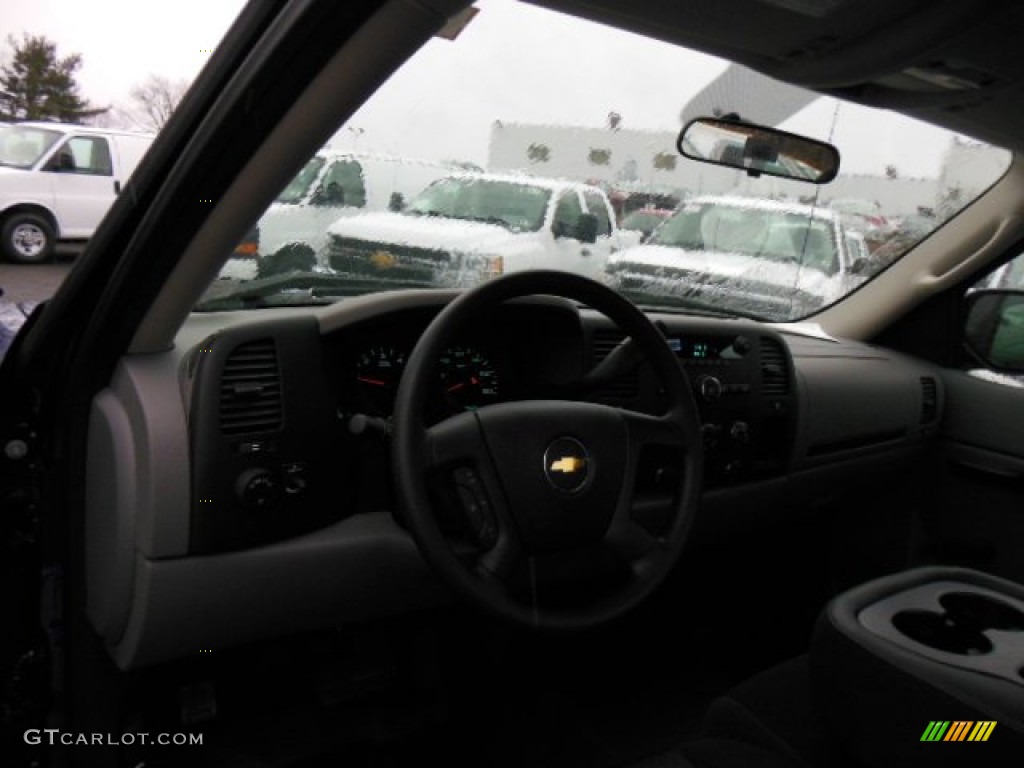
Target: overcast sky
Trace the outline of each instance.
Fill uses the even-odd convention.
[[[503,0],[490,0],[455,43],[435,38],[413,59],[414,66],[401,70],[339,134],[340,143],[383,152],[438,158],[462,158],[485,164],[490,126],[495,120],[595,127],[605,125],[609,111],[622,114],[624,128],[678,131],[681,107],[726,68],[723,62],[692,52],[595,25],[586,26],[548,11]],[[131,87],[150,74],[190,80],[196,75],[244,3],[240,0],[0,0],[0,60],[9,57],[8,35],[42,34],[57,42],[59,54],[82,53],[83,63],[79,78],[82,95],[98,106],[127,104]],[[895,116],[869,118],[884,128],[865,141],[863,129],[867,119],[862,108],[843,105],[834,135],[843,152],[846,171],[881,173],[892,162],[906,175],[934,175],[950,138],[933,129],[913,129],[910,122]],[[823,139],[831,135],[835,107],[818,101],[788,124]],[[510,70],[497,71],[484,63],[496,59],[512,64]]]
[[[23,33],[43,35],[57,43],[58,55],[80,53],[84,60],[78,77],[82,95],[95,105],[103,106],[126,102],[132,86],[151,74],[177,79],[193,80],[209,56],[208,50],[214,48],[244,5],[244,0],[174,0],[168,3],[149,0],[0,0],[0,58],[6,61],[10,56],[9,34],[20,40]]]

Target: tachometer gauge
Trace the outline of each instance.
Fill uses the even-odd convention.
[[[498,376],[496,369],[489,359],[479,351],[467,346],[457,346],[448,349],[439,359],[439,367],[443,390],[447,400],[459,409],[472,410],[497,401],[499,393]]]
[[[390,346],[375,346],[361,353],[356,360],[356,383],[365,403],[370,410],[379,415],[388,415],[392,413],[397,390],[406,362],[406,354]]]

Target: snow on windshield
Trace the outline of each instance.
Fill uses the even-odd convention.
[[[231,257],[208,295],[229,295],[240,283],[253,296],[251,281],[289,274],[317,275],[344,295],[408,287],[466,287],[497,275],[525,269],[554,268],[575,271],[614,286],[642,305],[684,309],[714,304],[716,310],[782,321],[800,319],[841,298],[884,269],[994,183],[1008,166],[1009,153],[899,115],[818,97],[706,55],[510,0],[483,0],[480,11],[454,40],[433,38],[388,80],[303,167],[258,223],[258,253]],[[726,114],[836,144],[842,156],[839,177],[825,185],[761,176],[689,160],[675,149],[681,127],[694,116]],[[641,210],[678,211],[657,230],[620,227],[629,215]],[[690,231],[696,200],[702,229],[714,225],[714,238]],[[289,290],[287,281],[269,280],[267,293]]]

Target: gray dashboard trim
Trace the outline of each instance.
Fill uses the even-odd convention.
[[[117,514],[135,514],[136,535],[135,546],[145,558],[177,557],[188,551],[190,495],[190,474],[186,415],[178,383],[178,354],[166,353],[125,358],[115,372],[111,390],[123,407],[133,428],[133,445],[137,456],[134,464],[136,497],[133,504]],[[115,467],[112,471],[120,474],[124,469]]]
[[[946,370],[944,374],[945,387],[951,405],[948,409],[944,433],[947,441],[971,446],[1024,461],[1019,451],[1024,444],[1024,419],[1021,414],[1024,407],[1024,390],[977,378],[962,371]]]
[[[386,512],[354,516],[319,532],[266,547],[220,555],[154,561],[137,554],[134,565],[135,591],[130,621],[121,641],[107,645],[120,669],[137,668],[226,648],[241,642],[368,620],[400,612],[429,607],[447,601],[449,593],[442,588],[421,557],[411,537]]]
[[[109,391],[104,391],[95,398],[90,416],[87,468],[85,531],[86,563],[86,610],[91,622],[101,636],[115,640],[121,637],[128,618],[134,589],[133,558],[135,549],[136,501],[138,493],[135,443],[130,419],[119,400]]]

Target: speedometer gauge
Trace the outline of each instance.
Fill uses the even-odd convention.
[[[463,410],[472,410],[497,401],[499,393],[498,375],[494,366],[488,358],[478,350],[465,346],[457,346],[448,349],[439,360],[439,367],[443,390],[447,399],[456,407]]]
[[[392,347],[386,346],[376,346],[361,352],[356,361],[356,380],[357,386],[367,406],[378,415],[391,415],[397,390],[406,362],[406,354]]]

